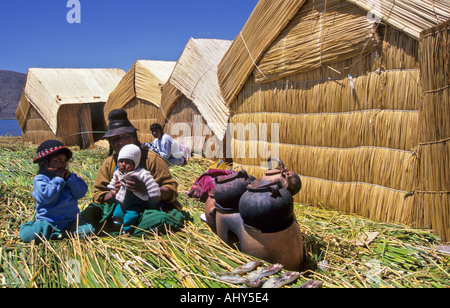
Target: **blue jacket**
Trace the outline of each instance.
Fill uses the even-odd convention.
[[[70,177],[66,181],[59,177],[55,177],[51,178],[46,175],[42,174],[37,175],[33,180],[34,189],[32,194],[36,201],[36,221],[45,220],[51,223],[56,227],[63,229],[67,228],[77,217],[79,213],[78,200],[85,196],[88,190],[88,186],[83,179],[72,173]]]

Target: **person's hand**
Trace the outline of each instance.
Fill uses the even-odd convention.
[[[162,186],[161,188],[160,186],[160,191],[161,195],[160,200],[163,201],[168,201],[172,199],[173,197],[173,192],[169,189],[166,187]]]
[[[117,180],[115,184],[115,188],[111,190],[105,195],[104,200],[107,203],[111,204],[115,202],[115,197],[119,191],[121,184],[119,180]]]
[[[57,169],[55,173],[55,175],[64,179],[65,180],[66,180],[70,177],[71,173],[69,170],[65,169]]]
[[[126,181],[126,186],[130,191],[139,193],[143,194],[147,193],[147,190],[145,184],[141,181],[136,178],[136,177],[132,177]]]
[[[115,189],[115,193],[116,193],[120,190],[122,183],[118,180],[116,180],[115,186],[114,191]]]

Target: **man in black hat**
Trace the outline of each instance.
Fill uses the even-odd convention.
[[[134,144],[140,147],[142,152],[141,159],[139,167],[149,170],[160,187],[161,197],[161,209],[166,212],[173,210],[178,211],[182,209],[181,205],[177,200],[178,195],[177,191],[178,183],[173,178],[165,161],[158,155],[152,151],[142,148],[137,136],[137,130],[128,119],[126,111],[122,109],[114,109],[108,115],[108,128],[104,137],[109,141],[110,147],[110,154],[103,162],[99,169],[94,185],[92,206],[102,208],[102,213],[109,212],[104,207],[106,204],[113,208],[117,202],[107,187],[111,180],[114,172],[117,167],[117,158],[120,151],[125,145]],[[127,186],[128,190],[145,193],[146,189],[144,184],[137,180],[135,181],[128,181]],[[87,208],[85,215],[92,216],[92,209]],[[103,221],[108,217],[96,217]],[[92,219],[87,218],[93,223]]]

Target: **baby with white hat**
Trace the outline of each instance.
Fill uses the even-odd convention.
[[[139,147],[133,144],[130,144],[123,147],[120,151],[118,157],[118,169],[114,172],[112,180],[107,187],[115,197],[116,201],[120,203],[116,208],[113,214],[113,219],[119,223],[123,223],[123,229],[126,233],[137,221],[139,216],[139,212],[146,203],[158,203],[160,200],[160,188],[150,172],[139,166],[141,155],[141,151]],[[145,193],[141,192],[128,190],[126,185],[128,180],[134,181],[138,180],[144,183],[147,191]],[[137,199],[128,197],[131,192]],[[120,188],[116,188],[116,182],[120,182]]]

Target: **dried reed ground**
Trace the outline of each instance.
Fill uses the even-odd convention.
[[[93,237],[86,239],[77,238],[48,242],[38,245],[21,243],[18,235],[19,225],[30,220],[34,212],[34,201],[31,195],[33,178],[36,172],[32,159],[35,154],[35,146],[21,142],[21,138],[9,137],[0,137],[0,286],[5,287],[185,287],[208,288],[233,286],[220,282],[205,271],[227,271],[252,259],[225,244],[198,218],[203,209],[203,204],[187,197],[183,194],[211,162],[203,159],[192,159],[187,166],[173,168],[172,173],[179,183],[180,200],[193,219],[180,231],[156,234],[149,233],[141,238],[131,237]],[[296,204],[294,209],[304,235],[307,267],[295,286],[312,279],[323,281],[323,287],[365,288],[376,287],[439,288],[450,288],[450,256],[439,251],[440,240],[428,230],[415,229],[404,226],[377,222],[359,217],[325,209]],[[81,151],[73,147],[74,157],[70,165],[71,170],[82,176],[91,188],[99,166],[108,151],[101,147]],[[373,242],[363,247],[355,245],[355,240],[361,232],[379,232]],[[80,201],[80,207],[84,207],[90,202],[91,191]]]

